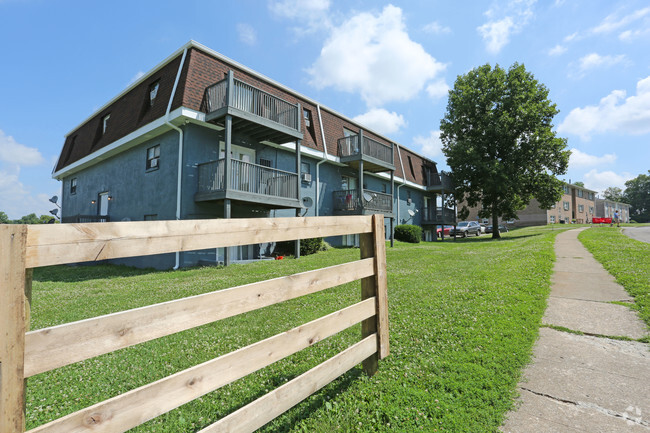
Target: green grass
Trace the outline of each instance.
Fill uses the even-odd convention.
[[[637,310],[642,320],[650,327],[650,245],[630,238],[621,233],[620,228],[600,227],[584,231],[579,235],[579,239],[585,246],[604,267],[610,273],[616,278],[617,282],[623,286],[634,299],[635,303],[630,306]]]
[[[553,243],[556,234],[569,227],[519,229],[505,234],[496,242],[485,236],[463,240],[415,244],[395,243],[395,248],[387,248],[391,355],[380,362],[378,374],[367,378],[358,366],[261,429],[265,432],[380,431],[419,431],[494,432],[511,406],[521,371],[529,359],[538,332],[549,291],[554,256]],[[30,378],[27,391],[28,429],[51,420],[288,329],[358,301],[361,286],[356,282],[91,359]],[[34,271],[32,325],[34,329],[330,265],[358,259],[359,249],[334,249],[296,260],[270,261],[227,267],[158,272],[108,266],[86,267],[53,267]],[[314,366],[359,340],[361,328],[357,326],[134,429],[138,432],[195,432]]]

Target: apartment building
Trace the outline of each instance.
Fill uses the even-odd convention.
[[[194,41],[190,41],[102,107],[68,134],[52,175],[63,182],[62,223],[88,222],[341,215],[384,213],[386,238],[391,238],[395,224],[420,224],[430,235],[438,225],[455,223],[454,212],[442,207],[446,195],[454,192],[448,175],[437,171],[436,163],[337,112]],[[199,251],[127,260],[127,264],[163,268],[209,263],[259,259],[272,254],[274,245],[251,245],[223,250]],[[358,241],[353,235],[327,240],[336,245],[353,245]]]
[[[596,216],[603,218],[610,218],[614,219],[615,212],[618,211],[619,215],[619,221],[623,223],[630,223],[630,205],[625,203],[618,202],[606,199],[596,198]]]
[[[528,205],[522,210],[516,213],[518,218],[511,222],[513,226],[520,227],[551,224],[556,223],[589,223],[596,214],[596,191],[590,190],[578,185],[567,183],[563,184],[563,196],[549,209],[543,209],[536,199],[532,199]],[[473,220],[478,220],[478,208],[472,208],[468,219]],[[484,223],[491,224],[492,220],[486,220]]]

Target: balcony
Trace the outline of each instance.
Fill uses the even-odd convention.
[[[228,187],[226,183],[225,174],[225,158],[220,160],[203,163],[198,165],[198,186],[195,201],[208,201],[228,199],[250,202],[269,208],[302,208],[301,204],[298,198],[298,178],[297,174],[234,159],[231,162]]]
[[[239,131],[260,142],[265,141],[279,144],[303,138],[300,122],[301,114],[299,104],[293,104],[246,83],[233,77],[229,73],[229,77],[206,88],[203,99],[202,108],[206,115],[206,121],[225,127],[225,115],[231,115],[233,119],[232,128],[234,133]]]
[[[369,190],[363,190],[362,197],[359,197],[359,192],[356,190],[349,190],[333,191],[334,204],[333,209],[335,215],[359,215],[381,213],[388,215],[392,215],[393,209],[393,200],[392,195]]]
[[[449,174],[442,172],[439,173],[435,172],[428,172],[426,177],[427,185],[427,191],[438,192],[453,193],[455,189],[453,182]]]
[[[422,211],[422,215],[421,216],[423,225],[456,225],[456,217],[454,209],[450,209],[443,207],[435,207],[429,208],[425,207]]]
[[[394,159],[393,146],[384,144],[360,134],[361,135],[354,135],[338,139],[338,146],[341,163],[345,163],[358,169],[360,160],[364,162],[363,171],[376,172],[395,170]]]

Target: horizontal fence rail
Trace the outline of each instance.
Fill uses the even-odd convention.
[[[271,196],[298,200],[298,174],[234,159],[230,163],[230,189],[238,191],[247,192],[264,196]],[[225,191],[225,158],[217,161],[212,161],[198,165],[198,193]]]
[[[114,351],[354,281],[362,283],[360,302],[263,340],[114,397],[30,430],[34,433],[103,431],[123,432],[317,343],[360,322],[363,339],[328,360],[207,427],[202,431],[254,431],[361,362],[369,375],[378,369],[378,360],[388,356],[387,288],[383,215],[337,217],[126,222],[98,224],[24,225],[0,225],[0,299],[0,379],[0,432],[24,432],[25,414],[25,378]],[[360,260],[193,296],[37,330],[29,331],[32,267],[180,251],[360,233]]]
[[[299,131],[299,114],[298,105],[289,102],[237,79],[233,79],[232,89],[229,90],[228,79],[224,79],[206,88],[204,96],[203,109],[207,114],[228,106],[252,114],[294,130]],[[231,90],[229,99],[227,93]]]

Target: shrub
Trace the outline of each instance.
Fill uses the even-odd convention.
[[[319,251],[323,251],[329,248],[328,244],[324,242],[322,237],[317,237],[319,238],[304,239],[300,241],[300,252],[301,256],[311,255]],[[295,255],[295,241],[285,241],[283,242],[278,242],[274,251],[276,254],[288,256],[289,255]]]
[[[420,243],[422,236],[422,230],[420,226],[414,225],[399,225],[395,227],[395,239],[405,242],[414,243]]]

